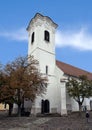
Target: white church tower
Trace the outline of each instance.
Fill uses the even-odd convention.
[[[28,49],[28,55],[33,55],[35,59],[37,59],[39,62],[39,66],[41,73],[42,73],[48,76],[49,84],[47,88],[47,90],[46,95],[45,95],[42,97],[38,97],[35,102],[34,107],[34,111],[35,113],[42,112],[48,113],[49,112],[54,112],[56,111],[57,103],[56,98],[57,100],[56,94],[57,88],[55,84],[55,67],[56,63],[55,56],[55,33],[57,26],[57,24],[52,21],[49,17],[41,15],[42,14],[37,13],[32,19],[29,24],[27,28],[29,38]],[[54,88],[54,92],[53,90]]]
[[[42,73],[47,73],[51,75],[53,75],[54,71],[55,63],[55,30],[57,26],[58,25],[54,23],[49,17],[43,16],[40,14],[38,12],[30,22],[27,29],[29,34],[29,40],[28,51],[28,55],[34,55],[35,59],[37,59],[39,61],[40,67]],[[53,63],[53,67],[52,65],[51,63]],[[47,71],[49,72],[46,72]]]

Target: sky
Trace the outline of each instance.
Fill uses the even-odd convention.
[[[56,37],[55,41],[56,51],[56,59],[63,62],[70,64],[74,66],[90,72],[92,72],[92,60],[91,62],[92,56],[92,0],[0,0],[0,63],[4,64],[4,65],[12,61],[17,57],[22,56],[26,56],[28,51],[28,34],[26,30],[30,20],[33,18],[36,13],[41,13],[42,15],[49,16],[54,22],[58,24],[58,27],[56,31]]]

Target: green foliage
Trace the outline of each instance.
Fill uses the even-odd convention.
[[[82,105],[82,104],[84,100],[84,98],[90,98],[88,97],[92,96],[92,81],[87,78],[87,76],[83,75],[82,75],[77,78],[70,78],[66,84],[68,94],[70,94],[68,95],[74,98],[72,99],[74,99],[78,102],[79,106]]]

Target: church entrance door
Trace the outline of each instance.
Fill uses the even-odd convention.
[[[42,114],[47,113],[49,113],[50,105],[49,100],[42,100],[41,105],[41,112]]]

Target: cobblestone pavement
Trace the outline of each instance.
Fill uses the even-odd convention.
[[[89,121],[88,123],[85,117],[85,112],[84,114],[83,112],[81,117],[77,114],[79,113],[72,113],[71,115],[59,117],[52,116],[40,117],[33,116],[27,117],[9,117],[5,114],[0,114],[0,130],[92,130],[92,112],[90,112],[90,116]]]

